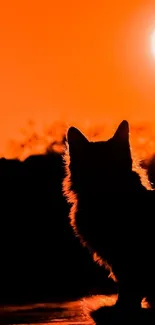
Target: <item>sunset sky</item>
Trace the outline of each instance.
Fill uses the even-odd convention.
[[[25,128],[29,119],[34,121],[38,127],[42,128],[52,124],[55,120],[67,123],[94,125],[104,123],[119,122],[124,118],[128,119],[130,123],[139,123],[144,125],[146,121],[150,121],[154,127],[155,135],[155,60],[151,46],[151,36],[155,28],[155,0],[113,0],[105,1],[59,0],[55,1],[47,0],[42,1],[30,0],[25,1],[13,0],[7,1],[1,1],[0,8],[0,98],[1,120],[0,133],[1,137],[0,144],[0,152],[7,155],[6,143],[11,139],[19,137],[21,128]]]

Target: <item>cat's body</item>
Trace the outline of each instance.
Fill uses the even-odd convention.
[[[139,175],[132,171],[132,161],[129,142],[129,130],[127,121],[123,121],[112,138],[104,142],[89,142],[76,128],[69,128],[68,135],[69,154],[70,162],[66,164],[67,174],[64,184],[64,192],[72,206],[70,214],[71,222],[75,233],[80,239],[82,243],[88,247],[95,259],[98,255],[100,261],[106,266],[110,266],[119,284],[119,295],[118,304],[125,306],[131,305],[135,308],[140,306],[142,298],[146,296],[150,296],[151,290],[155,288],[153,276],[155,274],[154,257],[154,226],[151,210],[151,204],[154,194],[146,189],[141,183]]]

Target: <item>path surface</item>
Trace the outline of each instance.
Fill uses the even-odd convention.
[[[31,325],[36,324],[49,325],[47,324],[59,325],[57,324],[66,325],[93,325],[94,323],[89,314],[90,311],[98,309],[100,306],[104,306],[113,305],[116,300],[116,296],[93,296],[91,297],[87,297],[77,301],[66,302],[62,303],[54,303],[30,305],[11,307],[13,306],[1,307],[0,310],[0,324],[18,324],[22,325],[23,324],[27,324]]]

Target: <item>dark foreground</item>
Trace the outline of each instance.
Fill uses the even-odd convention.
[[[6,306],[0,308],[0,324],[21,324],[31,324],[29,325],[38,324],[43,324],[45,325],[53,323],[54,324],[71,325],[94,325],[96,320],[97,324],[129,324],[133,324],[136,320],[136,323],[141,324],[155,324],[155,318],[152,313],[150,309],[146,309],[146,305],[144,301],[142,305],[143,307],[139,314],[132,314],[130,310],[129,313],[121,312],[121,315],[114,310],[112,306],[115,302],[117,297],[116,295],[106,296],[97,295],[99,296],[93,296],[80,299],[81,300],[59,303],[33,304],[29,305],[19,306]]]
[[[22,162],[15,159],[0,159],[0,179],[1,189],[0,193],[1,197],[1,234],[0,238],[1,254],[0,283],[0,305],[17,304],[25,304],[28,302],[53,301],[68,300],[74,300],[80,297],[97,294],[109,294],[117,291],[117,287],[110,278],[109,280],[106,270],[97,266],[94,262],[87,249],[82,247],[78,239],[74,236],[73,231],[70,225],[68,216],[70,208],[62,192],[62,181],[65,175],[63,160],[61,154],[52,151],[44,154],[30,156]],[[155,185],[155,157],[148,163],[143,162],[143,166],[146,170],[150,181]]]
[[[46,325],[51,323],[55,324],[59,324],[61,323],[65,325],[74,324],[85,324],[90,325],[94,324],[93,319],[89,316],[90,311],[95,310],[101,306],[106,305],[111,305],[115,302],[116,296],[94,296],[90,297],[84,298],[80,300],[70,302],[56,303],[38,304],[19,306],[6,306],[0,308],[0,324],[46,324]]]

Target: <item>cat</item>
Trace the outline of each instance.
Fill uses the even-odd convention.
[[[139,174],[132,170],[132,159],[129,138],[129,125],[127,121],[123,120],[118,127],[113,137],[106,141],[90,142],[76,127],[70,127],[67,134],[67,149],[64,157],[66,173],[63,183],[63,192],[71,206],[69,218],[74,232],[84,246],[87,246],[94,259],[107,268],[118,282],[119,290],[118,299],[116,303],[116,307],[138,309],[140,308],[142,299],[147,296],[149,301],[149,296],[153,287],[153,275],[155,270],[154,263],[154,231],[153,220],[151,209],[152,191],[149,191],[142,185]]]

